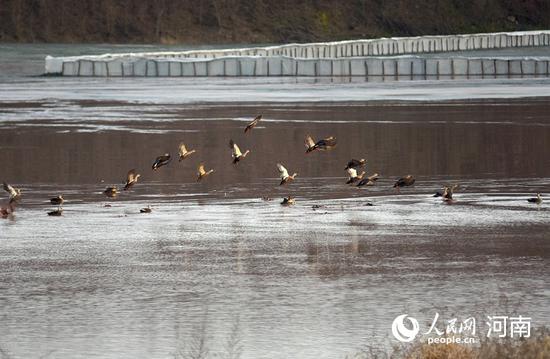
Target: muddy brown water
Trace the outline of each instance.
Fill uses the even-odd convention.
[[[181,105],[131,104],[117,102],[3,103],[0,109],[0,176],[23,190],[23,199],[14,216],[0,221],[0,348],[6,357],[85,357],[150,358],[189,357],[201,342],[213,358],[237,351],[242,358],[337,358],[372,347],[386,351],[395,343],[390,326],[396,315],[407,313],[420,319],[424,331],[437,311],[443,319],[478,316],[478,330],[485,335],[485,315],[520,315],[532,317],[534,327],[549,324],[550,213],[546,202],[539,206],[525,202],[537,192],[548,193],[550,182],[550,137],[549,102],[545,100],[447,102],[442,103],[228,104]],[[367,158],[367,173],[380,172],[381,180],[371,188],[359,189],[345,185],[345,163],[351,158]],[[198,152],[183,162],[174,161],[156,172],[150,170],[154,157],[167,151],[175,156],[181,140]],[[136,168],[143,176],[133,190],[109,200],[100,193],[107,185],[121,185],[130,168]],[[332,135],[339,141],[334,151],[305,154],[304,135],[319,138]],[[67,200],[63,217],[47,217],[48,199],[62,192]],[[431,196],[442,184],[461,184],[450,206]],[[299,176],[293,184],[280,188],[275,164],[280,161]],[[417,184],[397,195],[391,187],[395,178],[410,173],[417,177]],[[252,153],[236,166],[231,164],[229,138]],[[201,161],[216,171],[201,183],[195,183],[195,167]],[[259,112],[265,117],[250,134],[243,134],[244,125]],[[278,205],[282,197],[289,194],[297,197],[297,205],[287,208]],[[138,214],[140,208],[152,204],[152,214]]]

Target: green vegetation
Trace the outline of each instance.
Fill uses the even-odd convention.
[[[37,42],[92,42],[137,43],[273,43],[322,41],[389,36],[401,36],[543,29],[550,28],[550,2],[545,0],[317,0],[152,0],[140,2],[127,0],[4,0],[0,9],[0,41]]]

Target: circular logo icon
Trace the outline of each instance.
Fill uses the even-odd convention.
[[[407,313],[396,317],[392,324],[392,333],[396,339],[402,342],[411,342],[415,338],[419,331],[419,323],[415,318],[411,317],[407,317]],[[404,323],[405,318],[412,324],[412,329],[407,328]]]

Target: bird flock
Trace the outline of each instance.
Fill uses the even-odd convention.
[[[351,159],[344,168],[348,175],[347,184],[359,187],[375,185],[380,176],[377,172],[368,176],[363,169],[366,165],[367,160],[363,158],[359,160]],[[5,182],[2,187],[9,195],[8,205],[0,207],[0,217],[5,218],[14,213],[22,195],[21,190]],[[309,134],[305,136],[306,154],[316,151],[327,151],[333,149],[337,144],[336,138],[332,136],[315,141]],[[240,148],[231,138],[228,145],[231,150],[232,163],[236,165],[250,154],[249,148],[243,152]],[[283,164],[277,162],[276,166],[279,172],[280,180],[279,186],[291,183],[299,174],[295,172],[291,175]],[[435,193],[432,197],[441,197],[444,202],[449,203],[454,202],[453,193],[460,187],[456,184],[451,186],[445,186],[442,190]],[[134,168],[127,172],[126,181],[122,191],[128,191],[137,183],[141,175]],[[54,210],[46,212],[50,216],[61,216],[63,212],[63,205],[65,200],[61,194],[50,199],[51,204],[58,207]],[[413,175],[407,175],[396,180],[393,186],[398,194],[402,188],[414,185],[416,180]],[[156,171],[170,163],[172,158],[169,152],[157,157],[152,164],[152,170]],[[214,169],[206,169],[206,165],[202,162],[197,165],[197,183],[214,173]],[[195,148],[190,150],[182,143],[178,147],[179,161],[184,161],[196,152]],[[109,186],[102,192],[108,198],[115,198],[120,193],[117,186]],[[245,134],[254,129],[262,118],[262,115],[257,115],[244,129]],[[295,204],[295,198],[288,196],[283,198],[281,205],[288,206]],[[536,197],[527,199],[528,203],[542,204],[542,197],[539,192]],[[152,213],[151,205],[141,209],[139,213]],[[272,200],[267,197],[263,197],[264,200]]]

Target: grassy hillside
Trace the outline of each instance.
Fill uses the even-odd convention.
[[[152,0],[145,1],[121,0],[2,0],[0,8],[0,41],[35,42],[97,42],[130,43],[273,43],[319,41],[388,36],[397,36],[544,29],[550,28],[550,1],[546,0],[306,0]]]

